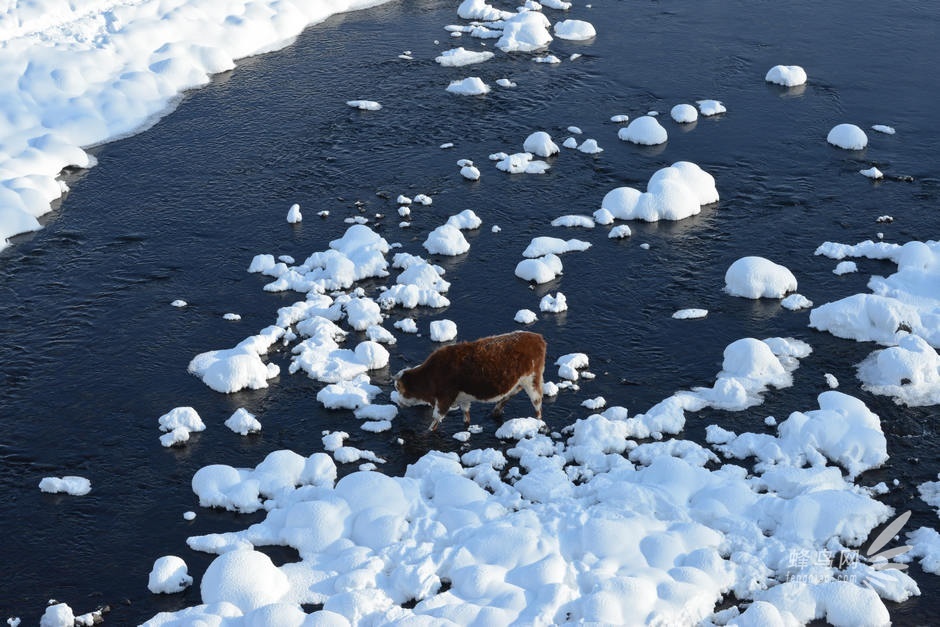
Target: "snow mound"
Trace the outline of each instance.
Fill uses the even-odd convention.
[[[738,259],[730,266],[725,275],[725,291],[733,296],[755,299],[764,298],[782,298],[789,292],[797,290],[797,281],[791,272],[785,267],[770,261],[762,257],[750,256]]]

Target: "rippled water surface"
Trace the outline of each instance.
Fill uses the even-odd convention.
[[[887,242],[938,238],[938,135],[934,111],[940,92],[935,66],[940,9],[930,3],[771,2],[600,2],[570,15],[594,23],[599,34],[593,43],[552,42],[561,65],[535,64],[529,55],[499,55],[481,66],[442,69],[432,58],[452,45],[481,48],[467,38],[452,41],[442,26],[457,22],[456,2],[403,1],[321,23],[283,51],[251,59],[185,98],[176,111],[145,133],[95,149],[101,164],[80,176],[43,231],[20,239],[0,255],[0,534],[3,538],[0,613],[34,625],[50,597],[67,602],[80,614],[109,604],[111,624],[128,624],[199,602],[198,586],[172,597],[154,596],[145,587],[155,557],[182,555],[197,579],[212,557],[186,548],[187,536],[246,527],[253,518],[199,508],[189,483],[196,469],[214,462],[252,468],[270,451],[288,447],[305,455],[322,449],[321,430],[347,429],[352,443],[389,459],[382,471],[397,474],[429,449],[459,450],[454,416],[436,434],[425,434],[426,413],[403,410],[388,433],[361,432],[349,412],[326,411],[314,400],[321,383],[287,373],[288,353],[270,356],[283,370],[268,389],[221,396],[185,371],[190,358],[203,351],[230,347],[275,321],[276,309],[301,297],[261,291],[266,280],[245,270],[258,252],[304,258],[343,234],[345,216],[385,214],[372,228],[418,255],[427,232],[460,210],[473,209],[485,222],[462,257],[437,259],[452,284],[449,310],[410,312],[424,331],[430,318],[452,318],[463,340],[512,329],[518,308],[536,309],[542,294],[563,290],[571,308],[565,315],[542,315],[533,328],[547,336],[550,359],[575,350],[588,353],[597,379],[546,404],[546,421],[556,430],[587,414],[580,401],[599,394],[637,414],[678,390],[712,383],[727,344],[741,337],[792,336],[815,348],[796,373],[794,388],[769,393],[765,404],[744,412],[690,414],[684,436],[702,441],[706,424],[761,432],[764,416],[814,409],[828,372],[881,416],[892,461],[860,482],[901,481],[884,500],[915,515],[908,527],[937,524],[936,515],[917,498],[916,485],[937,478],[936,409],[906,409],[860,391],[853,367],[874,348],[808,329],[808,312],[788,312],[776,302],[731,298],[722,292],[724,272],[737,257],[758,254],[787,265],[800,280],[800,292],[818,304],[863,291],[870,275],[894,272],[892,264],[859,259],[859,274],[835,276],[833,261],[812,253],[825,240],[854,244],[883,232]],[[594,212],[606,192],[620,184],[642,188],[654,170],[682,159],[695,162],[715,176],[722,201],[679,223],[631,224],[631,239],[608,241],[606,228],[565,230],[547,225],[561,214]],[[564,150],[544,176],[503,174],[486,159],[491,152],[519,152],[527,134],[544,129],[561,141],[574,124],[606,150],[597,157]],[[534,290],[512,275],[523,249],[538,234],[592,241],[590,251],[565,255],[563,277]],[[658,109],[671,136],[665,147],[643,148],[618,141],[612,114],[640,115]],[[156,419],[175,406],[196,407],[209,428],[181,448],[161,448]],[[897,623],[928,623],[937,615],[938,579],[911,567],[924,595],[890,609]],[[894,137],[870,132],[866,151],[841,151],[824,142],[829,128],[842,122],[895,125]],[[681,129],[667,117],[672,105],[705,98],[723,100],[729,112]],[[443,92],[450,79],[511,77],[519,87],[463,99]],[[88,476],[94,489],[84,497],[44,495],[36,487],[42,476]],[[762,77],[772,65],[794,63],[807,68],[809,85],[789,90],[766,84]],[[416,363],[432,348],[426,335],[401,337],[388,370]],[[400,194],[432,194],[435,204],[417,210],[411,230],[399,229],[394,199]],[[259,416],[263,433],[244,439],[221,425],[240,406]],[[915,181],[872,183],[857,172],[872,165]],[[483,431],[470,444],[497,447],[494,424],[476,407]],[[457,159],[472,158],[484,174],[477,184],[459,178]],[[703,321],[672,321],[671,313],[689,306],[711,311]],[[354,97],[378,100],[383,111],[362,113],[343,104]],[[297,201],[306,219],[296,227],[285,223],[286,208]],[[523,394],[507,406],[509,416],[530,411]],[[242,314],[239,322],[223,321],[226,311]],[[192,523],[181,519],[187,509],[199,512]],[[168,305],[176,298],[191,303],[181,310]],[[373,378],[388,390],[388,371]]]

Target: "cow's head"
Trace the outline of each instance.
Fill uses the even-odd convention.
[[[406,368],[399,371],[393,377],[395,391],[392,395],[393,402],[403,407],[409,407],[417,405],[428,404],[428,402],[417,397],[418,391],[411,388],[414,384],[413,377],[409,375],[413,369]]]

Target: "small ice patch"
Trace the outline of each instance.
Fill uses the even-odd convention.
[[[883,179],[884,175],[878,168],[873,166],[871,168],[859,171],[860,174],[874,180]]]
[[[755,299],[764,298],[782,298],[789,292],[797,290],[797,280],[787,268],[761,257],[751,256],[741,258],[734,262],[727,271],[725,277],[725,291],[733,296]]]
[[[720,101],[709,99],[696,101],[696,102],[702,115],[708,117],[725,113],[727,112],[725,105]]]
[[[490,88],[480,77],[469,77],[461,80],[455,80],[450,83],[446,89],[447,92],[458,95],[471,96],[485,95],[490,92]]]
[[[302,215],[299,204],[293,204],[289,209],[286,219],[288,223],[292,224],[296,224],[302,222]]]
[[[870,127],[877,132],[885,134],[894,135],[896,132],[894,128],[890,126],[879,124],[877,124]]]
[[[807,83],[807,75],[805,71],[802,67],[795,65],[776,65],[769,70],[765,76],[765,81],[767,82],[789,87],[801,85]]]
[[[827,142],[837,147],[848,150],[862,150],[867,146],[868,138],[862,129],[853,124],[844,123],[834,126],[827,135]]]
[[[192,585],[193,579],[188,573],[188,569],[184,560],[176,556],[171,555],[158,558],[155,562],[149,575],[148,588],[153,594],[172,594],[180,592]]]
[[[244,436],[250,433],[256,433],[261,431],[262,426],[255,416],[243,408],[239,408],[225,421],[224,425],[234,432]]]
[[[158,421],[160,430],[166,432],[160,439],[162,446],[168,447],[188,441],[191,432],[197,432],[204,431],[206,427],[196,410],[191,407],[177,407],[160,417]]]
[[[561,39],[576,41],[584,41],[596,37],[596,30],[592,24],[583,20],[569,19],[558,22],[554,25],[554,29],[555,35]]]
[[[857,264],[852,261],[843,261],[838,263],[836,267],[832,272],[837,275],[841,275],[858,272]]]
[[[698,118],[698,111],[693,105],[687,104],[677,104],[670,111],[670,115],[675,122],[682,124],[686,124],[696,122]]]
[[[438,320],[430,322],[430,334],[432,341],[439,342],[447,342],[456,338],[457,334],[457,324],[450,320]]]
[[[626,128],[621,128],[618,132],[618,137],[622,140],[642,145],[656,145],[665,143],[668,139],[668,134],[666,130],[658,121],[655,117],[646,115],[635,119]]]
[[[527,325],[536,322],[538,318],[536,313],[528,309],[522,309],[517,311],[514,318],[514,321],[523,324]]]
[[[567,300],[564,294],[560,291],[554,296],[547,294],[541,299],[539,307],[542,312],[560,313],[568,310]]]
[[[676,311],[672,314],[672,318],[677,319],[697,319],[706,317],[709,314],[707,309],[690,308]]]
[[[383,106],[377,102],[369,100],[351,100],[346,102],[347,105],[353,108],[366,111],[379,111]]]
[[[65,476],[60,478],[56,477],[45,477],[40,481],[39,486],[40,490],[45,493],[63,493],[75,496],[83,496],[87,494],[91,491],[91,484],[89,479],[78,476]]]

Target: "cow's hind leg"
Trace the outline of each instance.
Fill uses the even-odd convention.
[[[541,419],[542,415],[543,385],[542,374],[540,370],[535,377],[526,378],[522,384],[536,412],[536,417]]]
[[[498,418],[502,416],[504,408],[512,396],[519,392],[522,388],[522,386],[518,384],[498,400],[491,413],[492,417]]]
[[[460,403],[460,407],[463,413],[464,417],[464,423],[469,426],[471,418],[470,415],[470,408],[471,404],[469,400],[467,400]]]

